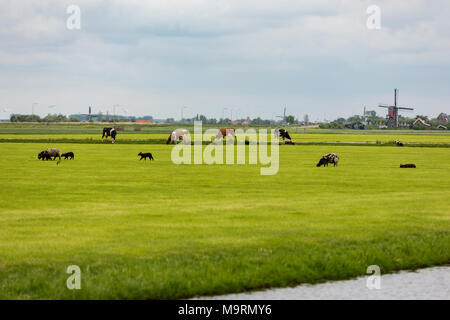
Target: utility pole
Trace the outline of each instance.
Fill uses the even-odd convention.
[[[227,109],[225,106],[222,110],[222,120],[224,123],[225,117],[224,119],[225,115],[225,110],[227,110]]]
[[[32,104],[32,115],[34,115],[34,106],[38,104],[39,103],[35,102],[33,103]]]
[[[183,110],[186,108],[187,109],[186,105],[185,107],[184,105],[181,109],[181,118],[180,123],[184,122],[183,121]]]

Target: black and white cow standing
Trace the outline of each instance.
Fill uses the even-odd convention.
[[[292,140],[287,130],[281,128],[277,128],[275,131],[275,138],[279,138],[280,137],[284,140]]]
[[[274,133],[276,139],[280,139],[278,138],[281,137],[284,143],[289,145],[293,145],[295,144],[289,134],[287,130],[281,128],[277,128]]]
[[[112,144],[113,143],[115,143],[116,136],[117,132],[115,128],[103,128],[103,132],[102,139],[104,138],[111,137]]]

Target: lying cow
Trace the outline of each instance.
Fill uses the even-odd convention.
[[[152,153],[143,153],[141,152],[137,155],[141,157],[140,160],[144,159],[146,161],[147,158],[149,158],[149,160],[154,160],[153,155],[152,157]]]
[[[395,142],[397,146],[402,147],[404,146],[404,143],[400,141],[397,141]]]
[[[171,133],[166,141],[166,144],[170,144],[172,143],[174,144],[178,141],[182,141],[187,142],[189,138],[189,134],[188,130],[184,129],[176,129]]]
[[[66,161],[69,157],[71,160],[74,159],[74,153],[72,152],[68,152],[60,155],[62,156],[60,157],[64,157],[64,158]]]
[[[57,157],[59,157],[59,160],[61,160],[61,154],[60,149],[56,148],[50,148],[43,151],[38,154],[38,159],[43,160],[51,160],[51,158],[52,156],[54,161]]]
[[[117,132],[115,128],[103,128],[102,140],[104,138],[112,137],[111,138],[111,140],[114,145],[116,137]]]
[[[339,158],[337,154],[333,153],[328,153],[330,154],[327,154],[322,157],[316,167],[325,166],[323,167],[328,166],[329,163],[333,163],[335,167],[336,166],[338,165]]]
[[[400,168],[416,168],[416,165],[414,164],[402,164],[401,163]]]

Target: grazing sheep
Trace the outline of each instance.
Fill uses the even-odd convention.
[[[319,167],[323,165],[325,167],[326,165],[327,167],[329,163],[333,163],[335,167],[336,166],[338,165],[339,157],[337,154],[333,153],[329,153],[329,154],[324,155],[316,166]]]
[[[45,150],[38,154],[38,159],[47,160],[51,159],[52,156],[53,158],[54,161],[57,157],[59,157],[59,160],[61,160],[61,154],[60,149],[56,148],[50,148],[46,150]]]
[[[67,158],[74,159],[74,153],[72,152],[68,152],[60,155],[62,156],[60,157],[64,157],[64,159],[69,159]]]
[[[145,160],[146,160],[148,156],[149,160],[154,160],[154,159],[151,153],[143,153],[141,152],[137,155],[141,157],[140,160],[144,159]]]
[[[45,151],[41,151],[38,155],[38,160],[51,160],[51,158],[49,154],[44,150]]]
[[[400,141],[397,141],[395,142],[397,146],[403,147],[404,145],[404,143]]]
[[[402,164],[401,163],[400,168],[416,168],[416,165],[414,164]]]

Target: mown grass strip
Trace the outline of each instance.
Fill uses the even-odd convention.
[[[48,143],[52,144],[63,143],[86,144],[109,144],[112,142],[98,139],[69,139],[65,138],[55,139],[13,139],[7,138],[5,139],[0,139],[0,143]],[[327,146],[394,146],[395,142],[324,142],[314,141],[306,142],[302,141],[300,142],[296,142],[296,146],[314,145]],[[162,139],[122,139],[120,140],[116,140],[116,144],[130,144],[134,145],[147,144],[166,144],[166,140]],[[418,147],[441,148],[450,148],[450,143],[406,143],[403,147]],[[210,141],[203,141],[202,145],[209,145]],[[269,142],[267,143],[258,143],[261,144],[272,144]]]

